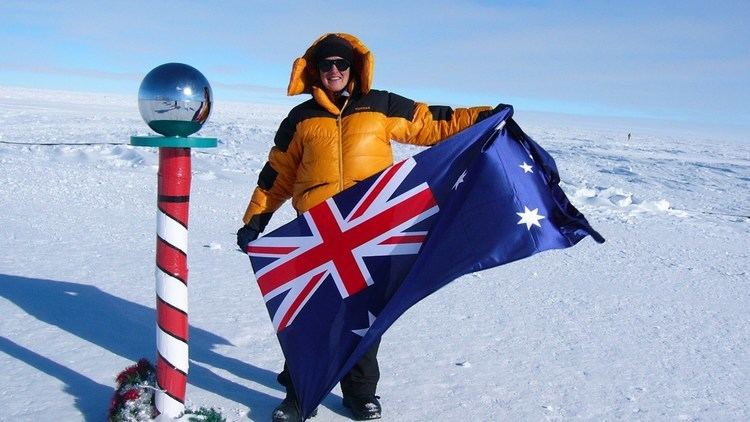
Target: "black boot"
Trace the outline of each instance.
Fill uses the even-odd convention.
[[[274,410],[272,414],[272,422],[302,422],[302,419],[297,401],[288,395]],[[318,410],[316,407],[311,414],[310,417],[316,416]]]
[[[351,410],[355,420],[365,420],[380,419],[382,411],[380,403],[378,400],[379,397],[374,395],[364,396],[365,397],[344,396],[343,401],[343,405]]]

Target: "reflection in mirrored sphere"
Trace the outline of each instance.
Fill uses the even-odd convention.
[[[188,65],[180,63],[168,63],[159,66],[150,71],[145,77],[140,86],[138,97],[139,109],[142,117],[152,130],[165,136],[180,136],[185,137],[198,131],[207,120],[211,112],[213,96],[211,88],[206,78],[196,69]]]

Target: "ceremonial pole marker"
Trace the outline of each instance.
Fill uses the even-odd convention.
[[[155,406],[159,414],[174,419],[183,414],[189,364],[188,345],[188,272],[187,259],[189,202],[191,178],[191,148],[216,147],[217,138],[188,137],[199,130],[207,120],[212,109],[212,93],[209,83],[201,73],[188,65],[177,63],[169,63],[157,67],[146,75],[139,89],[139,109],[142,116],[151,129],[164,136],[131,136],[131,146],[159,147],[158,194],[157,198],[156,293],[156,330],[157,342],[156,379],[158,390],[155,396]]]

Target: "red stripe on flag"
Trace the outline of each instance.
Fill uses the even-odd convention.
[[[297,247],[284,247],[262,246],[248,246],[246,250],[247,253],[264,254],[275,254],[282,255],[290,253],[299,248]]]
[[[374,187],[370,190],[369,194],[357,209],[350,215],[349,222],[363,214],[370,206],[384,188],[390,181],[405,162],[406,161],[402,161],[388,168]]]
[[[347,236],[347,232],[342,232],[338,222],[334,216],[329,206],[324,207],[317,207],[310,210],[326,248],[320,252],[327,255],[334,265],[339,275],[344,288],[348,296],[352,295],[366,288],[367,282],[352,253],[352,250],[363,243],[362,240],[370,240],[362,238],[352,238]]]
[[[325,271],[312,277],[310,281],[306,284],[302,291],[296,298],[289,308],[279,324],[278,331],[279,332],[286,328],[288,324],[292,317],[303,303],[309,296],[312,290],[326,272]]]
[[[396,244],[403,244],[420,243],[424,242],[426,235],[406,235],[404,236],[395,236],[385,240],[380,243],[381,245]]]

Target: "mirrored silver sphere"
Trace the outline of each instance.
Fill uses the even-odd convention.
[[[147,74],[140,85],[138,97],[138,103],[141,116],[151,129],[164,136],[177,136],[186,137],[198,131],[207,120],[211,112],[213,96],[211,88],[206,78],[196,69],[188,65],[180,63],[168,63],[156,67]]]

